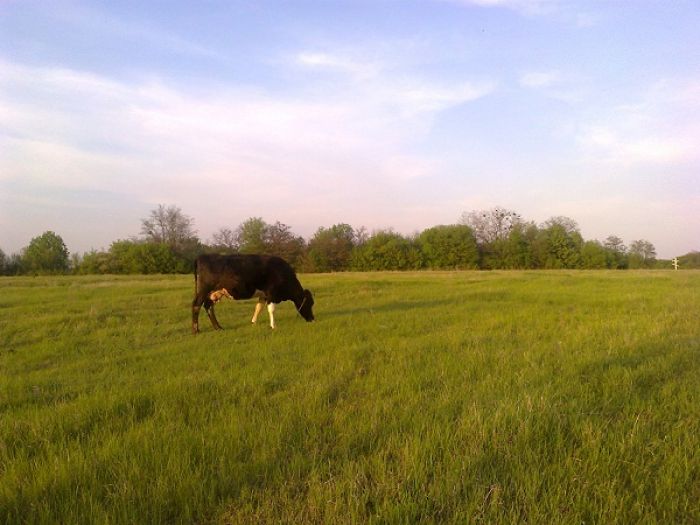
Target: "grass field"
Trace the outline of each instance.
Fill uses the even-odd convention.
[[[304,323],[289,302],[276,309],[277,331],[271,331],[265,321],[250,325],[254,302],[222,302],[216,310],[224,332],[214,332],[203,314],[201,335],[190,335],[191,276],[113,276],[0,278],[0,523],[560,523],[700,523],[700,272],[535,272],[375,273],[300,276],[303,284],[315,291],[317,323]]]

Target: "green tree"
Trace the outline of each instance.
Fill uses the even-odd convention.
[[[581,267],[587,269],[602,269],[609,268],[609,254],[605,247],[600,242],[593,240],[585,241],[581,249]]]
[[[419,269],[423,266],[421,253],[415,241],[390,230],[381,230],[373,233],[365,243],[359,246],[353,251],[352,268],[360,271],[383,270],[404,270]]]
[[[236,234],[236,241],[240,253],[249,254],[258,254],[265,253],[266,249],[266,233],[269,226],[261,217],[253,217],[246,220],[237,227]]]
[[[551,269],[576,268],[580,267],[581,261],[581,250],[583,243],[583,239],[578,229],[576,222],[567,217],[560,216],[551,218],[540,227],[533,249],[539,267]]]
[[[627,249],[622,239],[614,235],[610,235],[604,241],[603,245],[607,252],[608,263],[608,267],[612,269],[624,269],[628,267],[627,253]]]
[[[49,273],[47,274],[62,273],[67,271],[69,267],[69,254],[62,237],[51,231],[47,231],[41,235],[32,239],[27,247],[23,250],[22,257],[22,267],[25,272],[38,274]]]
[[[503,244],[497,250],[500,254],[500,268],[511,269],[525,269],[534,268],[535,260],[532,246],[538,234],[537,226],[533,223],[525,223],[521,222],[514,225],[505,241],[497,241]]]
[[[424,230],[417,239],[426,265],[431,268],[438,269],[472,269],[478,266],[479,254],[475,237],[471,228],[466,225],[441,225]]]
[[[262,253],[279,256],[286,260],[291,265],[296,268],[305,250],[305,243],[302,237],[294,235],[289,226],[278,221],[265,227],[263,240],[264,246]]]
[[[686,269],[696,269],[700,268],[700,251],[692,251],[682,256],[678,257],[679,261],[679,267]]]
[[[110,273],[130,274],[179,273],[187,273],[193,270],[188,260],[178,256],[170,246],[164,243],[143,242],[128,240],[121,240],[113,243],[110,247],[110,256],[109,261]]]
[[[460,223],[465,224],[472,228],[479,248],[482,268],[504,268],[509,266],[505,260],[509,245],[508,239],[513,229],[522,223],[522,218],[517,212],[500,207],[496,207],[489,210],[480,210],[462,214]]]
[[[641,239],[643,240],[635,240],[630,244],[628,256],[630,268],[650,268],[654,266],[656,259],[656,252],[655,248],[651,242]]]
[[[79,274],[102,274],[117,273],[115,264],[112,256],[109,252],[92,250],[89,252],[84,253],[79,265],[75,268],[75,272]]]
[[[328,228],[320,227],[309,241],[308,246],[308,259],[310,263],[310,270],[318,272],[334,272],[347,270],[350,266],[353,250],[356,244],[356,233],[349,224],[339,223]]]

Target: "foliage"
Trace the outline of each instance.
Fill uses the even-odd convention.
[[[507,238],[514,227],[522,222],[521,216],[515,211],[499,207],[496,207],[489,210],[480,210],[462,214],[461,223],[469,226],[473,230],[477,243],[482,247]]]
[[[628,267],[627,253],[627,249],[622,239],[614,235],[610,235],[605,239],[604,246],[608,255],[608,259],[607,264],[608,268],[617,269],[624,269]]]
[[[581,251],[583,240],[574,221],[566,217],[552,217],[542,225],[534,242],[534,253],[539,267],[547,269],[572,269],[581,267]]]
[[[255,301],[228,301],[217,304],[217,316],[229,330],[190,336],[188,322],[192,276],[65,276],[0,279],[0,297],[9,315],[0,318],[0,523],[130,524],[343,523],[665,523],[700,524],[700,369],[697,313],[700,309],[700,271],[668,272],[656,279],[651,271],[607,272],[427,272],[305,275],[301,280],[317,297],[317,323],[304,323],[289,302],[278,307],[279,330],[249,324]]]
[[[700,269],[700,251],[692,251],[682,256],[678,257],[679,265],[680,268],[689,269]]]
[[[260,254],[266,252],[266,232],[269,226],[261,217],[251,217],[239,225],[236,231],[236,243],[240,252],[246,254]]]
[[[373,233],[365,243],[358,247],[353,253],[351,265],[354,270],[364,271],[369,270],[402,270],[419,269],[423,266],[422,255],[416,242],[390,230],[380,230]]]
[[[588,269],[604,269],[609,268],[609,253],[603,245],[598,241],[585,241],[582,246],[581,251],[581,267]]]
[[[76,272],[80,274],[145,274],[190,273],[193,267],[190,261],[178,255],[171,246],[164,243],[154,243],[130,240],[122,240],[113,242],[108,252],[102,252],[92,251],[85,254]]]
[[[477,269],[479,254],[474,234],[471,228],[465,225],[442,225],[424,230],[417,239],[426,266],[433,269]]]
[[[335,272],[349,270],[353,250],[356,244],[356,234],[349,224],[339,223],[328,228],[320,227],[309,241],[307,255],[310,265],[307,270],[317,272]]]
[[[168,206],[159,203],[157,208],[151,211],[149,217],[142,220],[142,232],[147,242],[155,244],[165,244],[177,250],[183,250],[187,248],[197,236],[194,230],[194,220],[190,217],[184,214],[180,208],[174,205]]]
[[[654,246],[647,240],[634,241],[628,250],[621,238],[611,234],[604,241],[584,240],[575,221],[564,216],[552,217],[538,227],[534,222],[525,222],[517,212],[501,208],[464,213],[460,224],[428,228],[417,236],[406,236],[391,230],[381,230],[369,235],[364,227],[356,229],[345,223],[319,228],[307,243],[282,222],[267,223],[261,216],[248,218],[235,228],[223,227],[214,233],[209,246],[201,244],[192,228],[193,221],[174,206],[159,205],[142,224],[145,237],[142,241],[117,241],[106,251],[90,251],[81,257],[75,254],[58,271],[80,273],[156,273],[191,272],[195,258],[203,252],[268,254],[283,257],[298,271],[309,272],[404,270],[425,268],[442,269],[577,269],[670,268],[670,261],[657,261]],[[0,274],[38,273],[36,263],[29,264],[22,256],[0,257]],[[695,264],[692,253],[681,258],[681,267],[691,267]]]
[[[24,272],[32,274],[48,274],[65,273],[69,268],[69,254],[62,237],[51,231],[47,231],[41,235],[32,239],[29,244],[23,251],[21,258],[21,265]]]
[[[229,228],[223,227],[213,234],[210,248],[214,251],[222,253],[233,253],[238,252],[239,248],[238,239],[235,231],[234,231]]]
[[[656,252],[653,244],[646,240],[635,240],[630,245],[628,254],[629,264],[630,268],[650,268],[654,267],[656,256]]]

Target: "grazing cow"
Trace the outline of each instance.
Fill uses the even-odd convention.
[[[192,329],[195,334],[199,332],[198,318],[201,307],[204,306],[214,328],[218,330],[222,329],[215,316],[214,304],[224,298],[241,299],[249,299],[256,295],[259,299],[252,320],[254,324],[264,304],[267,305],[271,328],[275,328],[274,314],[275,304],[288,300],[293,301],[298,312],[307,321],[314,321],[312,309],[314,302],[311,291],[303,289],[290,265],[281,258],[275,256],[257,255],[228,255],[206,254],[198,257],[195,263],[194,273],[195,277],[195,294],[192,306]]]

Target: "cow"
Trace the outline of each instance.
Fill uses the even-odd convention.
[[[194,268],[195,284],[195,293],[192,305],[192,330],[194,334],[199,333],[199,325],[198,321],[200,309],[204,307],[215,330],[222,329],[215,315],[214,304],[224,298],[229,298],[237,300],[258,297],[252,322],[255,323],[264,305],[267,305],[271,328],[275,328],[274,312],[276,304],[286,300],[291,300],[302,317],[309,322],[314,320],[312,309],[314,300],[310,291],[302,288],[292,267],[280,257],[265,255],[231,255],[203,254],[196,259]]]

